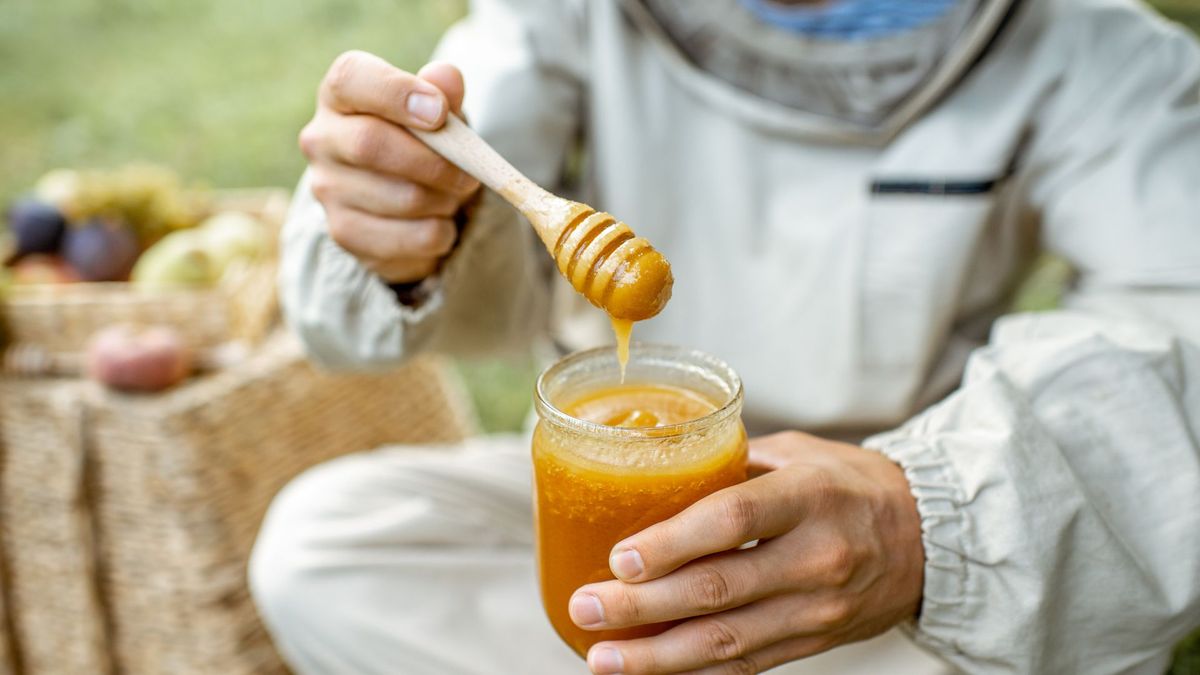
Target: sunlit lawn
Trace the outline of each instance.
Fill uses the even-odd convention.
[[[464,10],[461,0],[203,0],[5,0],[0,14],[0,170],[0,201],[6,201],[31,183],[43,170],[58,166],[111,166],[134,159],[154,160],[178,169],[184,176],[222,186],[293,185],[304,164],[295,144],[296,133],[312,112],[316,83],[337,53],[354,47],[375,51],[402,66],[417,67],[427,58],[440,32]]]

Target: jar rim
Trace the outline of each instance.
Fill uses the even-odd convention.
[[[740,412],[743,400],[743,385],[740,377],[726,362],[701,350],[661,343],[635,341],[630,344],[630,359],[632,363],[635,354],[655,351],[700,365],[715,375],[732,390],[732,394],[713,411],[694,420],[655,427],[615,427],[577,418],[561,410],[551,402],[545,386],[547,380],[559,372],[581,361],[603,355],[611,355],[615,349],[610,345],[577,351],[564,356],[542,371],[535,382],[534,405],[540,420],[550,422],[588,435],[606,437],[623,441],[654,439],[683,435],[714,426]]]

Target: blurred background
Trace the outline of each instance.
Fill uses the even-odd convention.
[[[0,206],[28,190],[45,171],[58,167],[107,168],[144,160],[175,169],[185,181],[218,187],[293,186],[305,163],[294,142],[298,131],[312,114],[316,84],[334,57],[345,49],[361,49],[380,54],[402,68],[415,69],[424,63],[443,30],[466,11],[466,0],[208,0],[202,3],[173,0],[4,0],[0,29],[0,173]],[[518,428],[526,412],[528,397],[511,393],[527,390],[533,374],[530,363],[472,363],[461,369],[478,407],[483,426],[490,430]],[[1038,308],[1051,301],[1066,270],[1053,262],[1034,273],[1021,305]],[[1153,4],[1169,16],[1200,31],[1200,0],[1156,0]]]
[[[175,169],[185,182],[220,187],[294,186],[305,164],[295,142],[298,131],[312,115],[317,83],[337,54],[352,48],[380,54],[402,68],[415,69],[425,62],[443,30],[466,12],[466,0],[210,0],[201,3],[175,0],[4,0],[0,10],[0,169],[0,208],[30,189],[44,172],[56,168],[109,168],[143,160]],[[481,425],[488,430],[519,429],[528,408],[534,368],[528,360],[511,363],[471,363],[460,369],[478,406]]]

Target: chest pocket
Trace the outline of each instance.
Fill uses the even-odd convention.
[[[1006,181],[1001,178],[928,181],[884,178],[873,182],[867,214],[862,263],[860,347],[864,369],[886,379],[894,387],[904,381],[895,393],[908,397],[914,396],[949,334],[971,266],[980,254],[980,243],[993,216]]]

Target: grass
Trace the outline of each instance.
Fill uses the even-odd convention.
[[[358,47],[375,52],[403,67],[416,68],[426,60],[441,32],[464,11],[464,0],[206,0],[202,3],[162,0],[5,0],[0,32],[0,139],[0,203],[27,189],[44,170],[60,166],[105,167],[145,159],[173,167],[187,178],[218,186],[293,185],[304,165],[294,139],[312,112],[316,84],[336,54]]]

